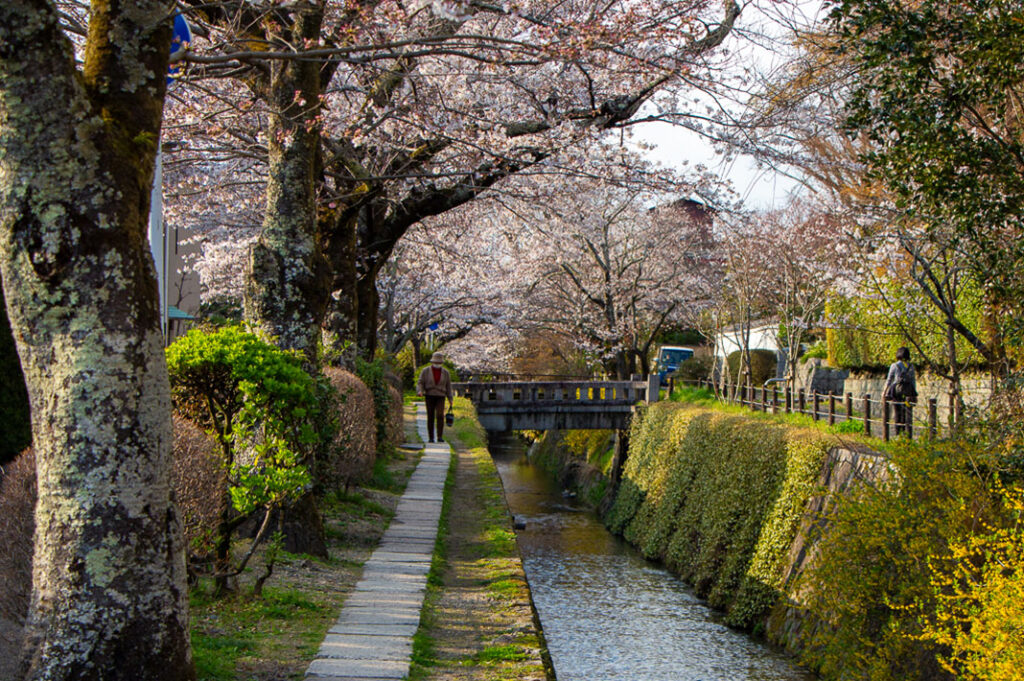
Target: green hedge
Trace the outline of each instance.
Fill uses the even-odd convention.
[[[807,499],[812,493],[825,456],[833,441],[819,432],[676,403],[657,403],[635,417],[630,436],[630,451],[617,497],[605,519],[610,529],[637,546],[647,558],[663,560],[670,569],[694,586],[697,594],[713,606],[725,610],[729,624],[756,629],[780,595],[783,569]]]
[[[751,380],[753,385],[761,387],[767,379],[775,377],[778,364],[776,352],[765,349],[751,349],[750,353],[751,369]],[[727,358],[727,365],[731,376],[736,379],[741,357],[741,351],[737,350],[729,354]]]

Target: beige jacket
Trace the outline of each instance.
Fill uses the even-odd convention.
[[[446,369],[442,367],[440,381],[435,384],[432,367],[428,366],[422,370],[419,376],[417,384],[417,393],[422,395],[447,397],[450,401],[453,397],[453,390],[450,375]]]

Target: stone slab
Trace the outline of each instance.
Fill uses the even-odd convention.
[[[396,583],[392,581],[379,578],[363,580],[355,586],[362,591],[370,592],[415,593],[424,594],[426,590],[426,578],[424,577],[421,583],[408,582],[406,583]]]
[[[420,607],[401,611],[387,611],[369,608],[345,608],[339,618],[337,625],[343,625],[347,624],[376,626],[410,624],[418,626],[420,619]]]
[[[341,659],[376,659],[402,661],[411,659],[412,647],[411,639],[404,636],[376,636],[351,634],[345,635],[328,633],[316,656]]]
[[[328,634],[394,637],[412,637],[417,631],[419,624],[402,623],[398,624],[383,624],[337,623],[329,629]]]
[[[314,678],[328,676],[343,676],[359,679],[373,678],[378,679],[402,679],[408,674],[410,666],[409,661],[379,660],[346,660],[326,658],[316,658],[310,665],[307,671],[306,678]]]
[[[376,607],[385,608],[393,606],[411,606],[420,607],[423,599],[415,592],[393,593],[361,591],[352,593],[345,602],[344,607]]]

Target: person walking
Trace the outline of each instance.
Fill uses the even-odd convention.
[[[442,441],[445,420],[444,403],[446,398],[451,406],[453,403],[453,391],[450,373],[442,366],[444,358],[441,352],[435,352],[431,357],[429,366],[422,369],[417,382],[417,394],[425,398],[427,414],[427,425],[429,442]]]
[[[912,404],[916,402],[917,396],[916,377],[914,367],[910,363],[910,350],[906,347],[899,347],[896,353],[896,361],[890,366],[884,390],[884,395],[889,402],[893,403],[895,431],[897,436],[903,432],[911,437],[911,425],[910,421]]]

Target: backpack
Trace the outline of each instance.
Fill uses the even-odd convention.
[[[910,377],[910,368],[898,361],[896,374],[892,383],[890,384],[887,397],[892,400],[899,401],[912,400],[916,399],[916,392]]]

